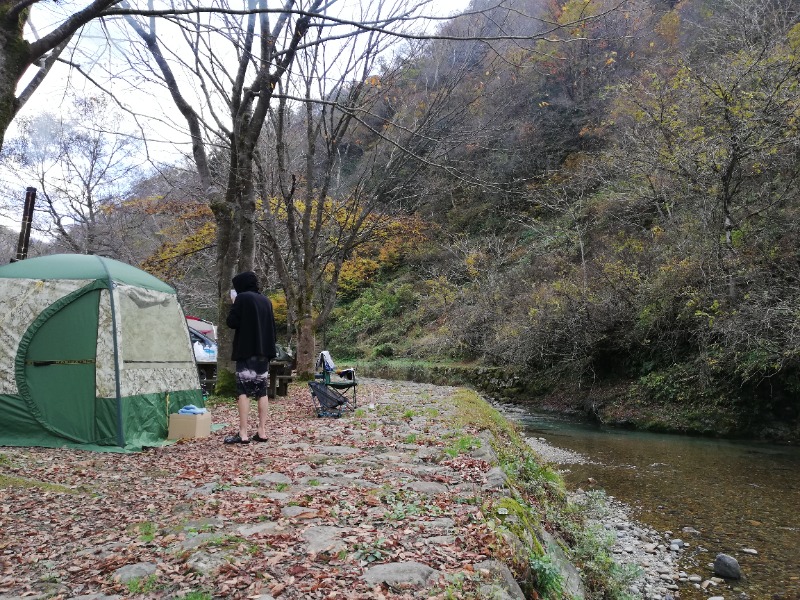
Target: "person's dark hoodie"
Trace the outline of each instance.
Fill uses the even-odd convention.
[[[276,335],[273,309],[270,300],[260,293],[257,276],[253,271],[237,274],[232,281],[237,295],[227,317],[226,322],[229,327],[235,330],[232,348],[231,360],[245,360],[254,356],[260,356],[271,360],[276,354]]]

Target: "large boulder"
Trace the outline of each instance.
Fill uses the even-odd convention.
[[[728,555],[721,553],[717,555],[713,565],[713,570],[718,576],[729,579],[740,579],[742,574],[738,561],[734,558]]]

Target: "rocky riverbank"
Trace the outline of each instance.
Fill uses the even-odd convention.
[[[214,423],[222,426],[210,436],[133,454],[101,454],[68,449],[0,448],[0,485],[4,498],[0,511],[0,600],[24,598],[99,600],[105,598],[276,599],[524,598],[548,586],[575,597],[585,593],[577,571],[566,560],[556,531],[567,524],[547,521],[559,512],[564,493],[543,468],[520,453],[507,422],[470,391],[449,387],[368,379],[359,385],[359,409],[340,419],[314,419],[306,388],[292,385],[289,396],[271,404],[269,442],[223,446],[222,439],[237,418],[233,403],[211,404]],[[639,585],[648,598],[667,598],[669,588],[649,574],[673,575],[664,542],[626,517],[624,507],[610,500],[601,514],[591,515],[618,538],[620,562],[631,561],[647,570]],[[593,572],[593,585],[599,585],[601,573]]]
[[[678,571],[676,556],[683,548],[681,541],[673,544],[668,534],[659,532],[636,521],[630,516],[630,507],[612,497],[579,489],[570,493],[572,501],[585,507],[591,523],[613,538],[612,551],[617,562],[640,572],[630,589],[635,596],[648,600],[670,600],[677,597],[678,581],[689,576]],[[527,442],[542,459],[561,466],[592,462],[589,457],[550,445],[542,438],[527,438]]]
[[[639,522],[631,516],[631,509],[628,505],[600,492],[578,489],[570,493],[571,500],[584,508],[590,522],[601,528],[614,540],[612,551],[618,564],[641,570],[629,589],[636,598],[648,600],[672,600],[686,595],[689,590],[699,593],[710,600],[724,600],[723,596],[714,595],[715,588],[724,584],[726,580],[717,576],[709,576],[708,569],[702,571],[704,576],[696,572],[688,573],[679,567],[679,559],[691,545],[670,531],[660,532]],[[563,474],[573,464],[594,464],[593,458],[549,444],[545,438],[527,438],[526,441],[541,459],[558,466]],[[716,571],[738,580],[741,574],[737,561],[732,557],[720,553],[714,565],[707,565],[712,572]],[[685,527],[680,536],[693,536],[699,532],[690,527]],[[503,411],[513,420],[515,409],[511,407],[504,407]],[[747,600],[748,595],[740,593],[737,598]],[[744,553],[754,554],[755,550],[745,548]]]

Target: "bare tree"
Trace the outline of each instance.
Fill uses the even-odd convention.
[[[55,248],[74,253],[101,253],[108,256],[119,256],[119,241],[125,237],[118,221],[112,223],[111,215],[122,200],[125,190],[140,171],[136,141],[121,133],[120,116],[109,109],[107,98],[74,98],[67,118],[44,114],[21,123],[21,136],[10,141],[3,154],[6,168],[14,167],[16,177],[35,183],[38,190],[36,210],[33,227],[40,237],[51,240]]]
[[[358,247],[376,238],[392,216],[414,207],[417,191],[412,183],[423,168],[447,169],[439,160],[451,147],[480,137],[479,132],[465,132],[458,127],[472,99],[468,94],[461,94],[470,60],[465,57],[447,66],[424,87],[404,76],[431,61],[423,46],[405,45],[393,61],[386,58],[388,48],[398,40],[391,33],[375,31],[332,50],[323,43],[312,43],[294,65],[293,89],[283,86],[269,120],[260,153],[259,182],[265,217],[258,223],[279,275],[297,340],[298,371],[310,372],[313,367],[316,333],[324,327],[335,305],[342,266]]]
[[[193,159],[216,221],[219,313],[221,321],[227,311],[228,285],[235,272],[254,268],[256,197],[253,168],[257,144],[270,108],[274,109],[272,126],[277,144],[272,166],[262,165],[262,176],[270,171],[277,174],[272,180],[284,201],[294,203],[296,190],[302,188],[303,208],[298,216],[294,209],[281,216],[289,220],[285,227],[278,227],[274,212],[266,229],[276,266],[300,324],[311,313],[325,259],[334,264],[332,282],[335,291],[336,274],[348,252],[359,243],[370,209],[364,210],[365,197],[371,202],[382,195],[334,177],[342,165],[342,139],[352,122],[366,123],[371,104],[381,97],[380,87],[367,82],[377,71],[376,62],[392,38],[403,34],[405,23],[419,7],[371,5],[355,18],[359,26],[330,15],[335,2],[311,0],[305,5],[289,1],[273,21],[265,0],[251,0],[247,14],[199,15],[170,20],[171,33],[178,33],[186,46],[181,50],[167,41],[153,17],[146,21],[129,16],[128,22],[146,48],[149,59],[137,69],[159,76],[185,119],[191,135]],[[299,177],[288,152],[286,118],[299,103],[303,108],[306,147]],[[296,235],[295,216],[299,219],[302,235],[294,239],[291,260],[279,252],[281,234]],[[313,327],[301,325],[303,362],[314,352]],[[337,239],[338,254],[321,259],[319,240],[333,234]],[[213,172],[208,158],[213,148],[225,149],[225,172]],[[395,140],[391,154],[407,159],[412,153]],[[329,295],[322,309],[323,318],[329,311],[334,299]],[[334,233],[325,225],[345,221],[345,226]],[[329,197],[335,183],[339,186],[335,207]],[[227,335],[221,335],[221,354],[227,354]],[[262,200],[271,197],[262,177]],[[191,89],[200,89],[199,99],[191,95]]]

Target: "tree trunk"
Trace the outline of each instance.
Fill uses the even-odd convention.
[[[0,148],[2,148],[5,134],[17,111],[16,87],[19,81],[31,63],[29,43],[24,40],[22,31],[25,19],[21,17],[17,20],[7,18],[8,9],[16,3],[0,0]]]
[[[305,311],[301,314],[297,325],[298,337],[296,359],[296,368],[299,379],[309,379],[313,377],[316,354],[315,345],[315,334],[313,328],[313,319],[309,311]]]

